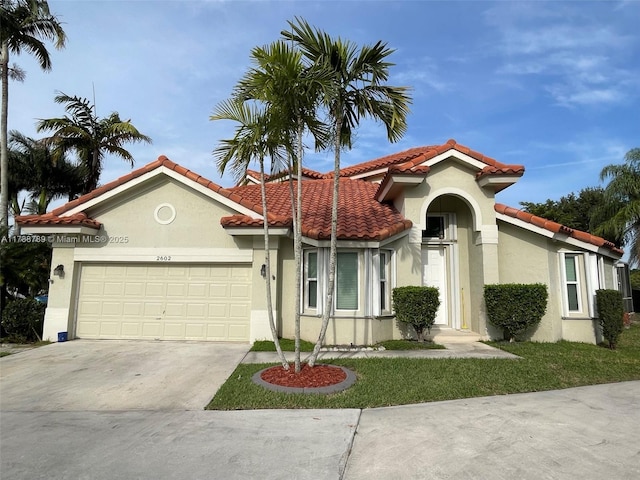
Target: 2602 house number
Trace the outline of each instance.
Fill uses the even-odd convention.
[[[171,256],[165,255],[159,255],[161,256],[156,256],[156,261],[171,261]]]

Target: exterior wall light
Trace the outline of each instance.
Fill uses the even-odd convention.
[[[61,263],[60,265],[56,266],[53,272],[54,275],[59,277],[62,278],[64,277],[64,267]]]

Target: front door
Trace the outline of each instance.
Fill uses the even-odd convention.
[[[446,246],[430,246],[422,248],[422,282],[423,286],[437,287],[439,291],[440,306],[436,314],[435,325],[449,325],[447,303],[448,289],[446,261]]]

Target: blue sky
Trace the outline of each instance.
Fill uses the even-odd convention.
[[[9,128],[37,138],[36,119],[62,116],[63,108],[52,101],[57,91],[89,98],[94,94],[99,117],[116,110],[154,140],[152,145],[130,145],[138,168],[162,155],[226,187],[233,184],[231,178],[218,176],[211,153],[221,139],[232,137],[233,124],[208,120],[215,106],[228,97],[235,83],[250,65],[250,48],[272,42],[296,15],[327,32],[362,45],[382,40],[395,50],[389,84],[412,86],[414,99],[406,136],[397,144],[388,143],[383,126],[365,121],[357,132],[353,150],[342,153],[343,167],[416,146],[445,143],[450,138],[505,163],[525,164],[526,172],[519,182],[498,195],[498,201],[517,207],[520,201],[539,202],[600,184],[599,173],[604,165],[623,162],[625,152],[640,145],[640,1],[568,2],[294,1],[49,0],[50,10],[60,18],[69,39],[65,50],[51,50],[53,71],[44,73],[27,54],[10,59],[27,71],[26,81],[10,85]],[[106,158],[102,179],[103,184],[131,171],[127,164],[118,158]],[[331,152],[307,155],[305,166],[324,172],[333,168]]]

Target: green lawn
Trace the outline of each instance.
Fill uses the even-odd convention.
[[[223,410],[277,408],[367,408],[493,395],[548,390],[595,384],[634,380],[640,380],[640,323],[635,323],[630,330],[624,330],[617,350],[613,351],[601,346],[566,342],[552,343],[494,343],[490,344],[523,357],[519,360],[505,359],[356,359],[332,360],[326,362],[350,368],[356,372],[358,379],[355,385],[345,391],[330,395],[283,394],[269,391],[252,383],[251,376],[259,370],[273,364],[240,364],[206,408]]]

